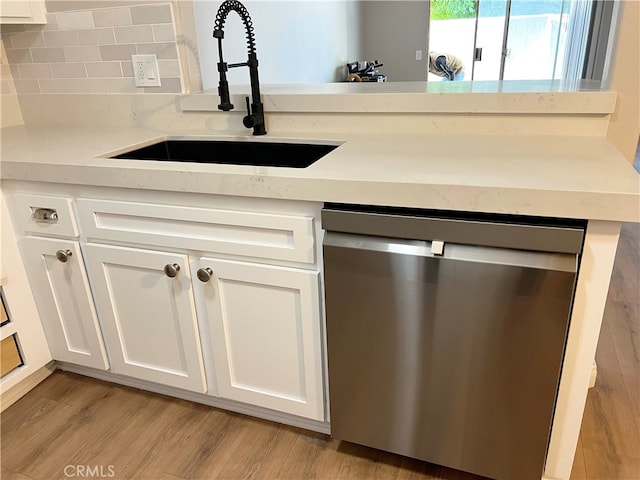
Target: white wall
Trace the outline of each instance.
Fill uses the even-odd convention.
[[[426,1],[393,1],[371,1],[363,2],[360,30],[361,34],[361,46],[363,58],[359,60],[379,60],[384,66],[380,68],[380,73],[387,75],[389,81],[425,81],[427,65],[426,60],[428,17],[428,6]],[[422,50],[422,60],[416,60],[416,50]]]
[[[256,0],[243,2],[250,14],[255,28],[256,50],[259,62],[259,74],[261,83],[317,83],[343,81],[345,65],[348,61],[347,40],[348,33],[347,18],[352,9],[346,0],[317,1],[309,0],[285,1]],[[215,16],[221,2],[206,0],[195,0],[194,8],[201,69],[205,89],[216,89],[218,84],[217,59],[217,40],[212,38]],[[224,59],[228,64],[247,61],[247,47],[243,25],[238,15],[232,11],[225,22]],[[229,70],[228,77],[230,84],[249,84],[248,69],[243,67]]]
[[[4,44],[4,42],[0,42],[0,127],[5,127],[24,124],[10,68],[8,64]]]
[[[607,136],[630,163],[633,163],[640,133],[640,2],[632,1],[622,2],[617,34],[614,57],[612,65],[610,88],[618,93],[618,103],[616,111],[611,117]]]

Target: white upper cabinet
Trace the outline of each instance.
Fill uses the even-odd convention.
[[[190,279],[187,255],[140,249],[101,245],[89,243],[85,245],[86,262],[111,361],[111,372],[196,392],[206,392],[199,335]]]
[[[24,263],[53,359],[104,370],[108,369],[108,362],[82,259],[80,248],[76,241],[33,237],[26,237],[20,241]]]
[[[46,9],[44,0],[0,0],[0,24],[46,24]]]
[[[317,420],[324,420],[321,339],[319,297],[319,272],[202,257],[195,264],[199,280],[194,280],[196,297],[208,333],[203,342],[208,342],[213,355],[213,364],[209,366],[215,373],[219,396],[246,403]]]

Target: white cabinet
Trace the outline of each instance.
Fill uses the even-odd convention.
[[[211,367],[214,371],[219,395],[226,398],[318,420],[324,420],[319,293],[319,272],[203,257],[195,263],[200,281],[196,280],[195,290],[206,322],[213,358]]]
[[[46,10],[44,0],[0,0],[0,24],[46,24]]]
[[[325,418],[324,365],[320,294],[318,204],[211,196],[163,195],[164,205],[156,193],[140,193],[127,200],[128,192],[116,192],[95,189],[101,198],[83,198],[87,190],[56,196],[58,189],[52,187],[41,194],[14,192],[11,196],[13,221],[24,236],[23,252],[54,358],[76,364],[110,370],[114,374],[210,396],[206,400],[226,407],[241,402],[237,407],[272,419],[274,411],[323,422]]]
[[[54,359],[104,370],[108,368],[108,362],[84,267],[78,241],[33,237],[26,237],[20,241],[24,263],[52,355]]]
[[[181,254],[89,243],[85,245],[86,263],[94,291],[94,299],[101,318],[104,333],[111,359],[111,371],[115,373],[198,392],[206,391],[199,335],[189,272],[188,256]]]

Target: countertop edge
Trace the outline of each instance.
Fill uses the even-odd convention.
[[[615,111],[617,93],[610,91],[547,92],[511,92],[507,91],[485,92],[477,92],[460,90],[451,92],[404,92],[400,89],[383,94],[363,91],[351,92],[347,90],[337,93],[330,90],[325,93],[291,89],[291,92],[269,91],[268,86],[262,96],[265,110],[272,113],[418,113],[445,114],[549,114],[576,115],[608,115]],[[178,103],[183,112],[202,112],[218,110],[219,96],[214,92],[203,92],[178,96]],[[238,87],[231,97],[232,102],[240,108],[244,103],[244,97],[250,92]]]
[[[126,177],[113,175],[113,167],[98,165],[57,165],[53,177],[47,168],[52,166],[46,163],[4,161],[0,181],[43,182],[48,183],[183,193],[208,194],[299,201],[347,203],[504,214],[640,223],[640,192],[636,195],[626,193],[568,191],[527,188],[496,187],[426,183],[409,183],[395,184],[387,181],[383,190],[377,182],[336,179],[282,177],[244,173],[198,172],[179,172],[159,169],[153,170],[154,180],[151,185],[148,180],[150,171],[145,169],[128,168]]]

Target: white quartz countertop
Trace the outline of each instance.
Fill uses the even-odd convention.
[[[400,206],[452,210],[640,222],[640,177],[605,137],[465,135],[353,135],[304,133],[282,136],[272,133],[264,137],[216,135],[211,132],[163,132],[137,128],[71,127],[18,127],[1,129],[1,179],[244,196],[268,198]],[[130,160],[105,158],[108,153],[121,153],[141,144],[147,144],[167,136],[178,138],[189,137],[249,141],[302,141],[340,143],[339,147],[309,167],[303,169]]]
[[[478,113],[505,114],[524,113],[585,114],[598,115],[611,113],[615,110],[616,92],[601,90],[590,82],[583,81],[575,85],[567,85],[567,81],[534,81],[414,82],[363,83],[287,84],[282,85],[268,84],[261,87],[265,111],[270,112],[358,113],[391,112],[414,113]],[[182,95],[179,99],[181,111],[217,111],[219,98],[217,90]],[[238,106],[244,105],[244,98],[251,93],[249,85],[233,85],[231,89],[231,102]]]

